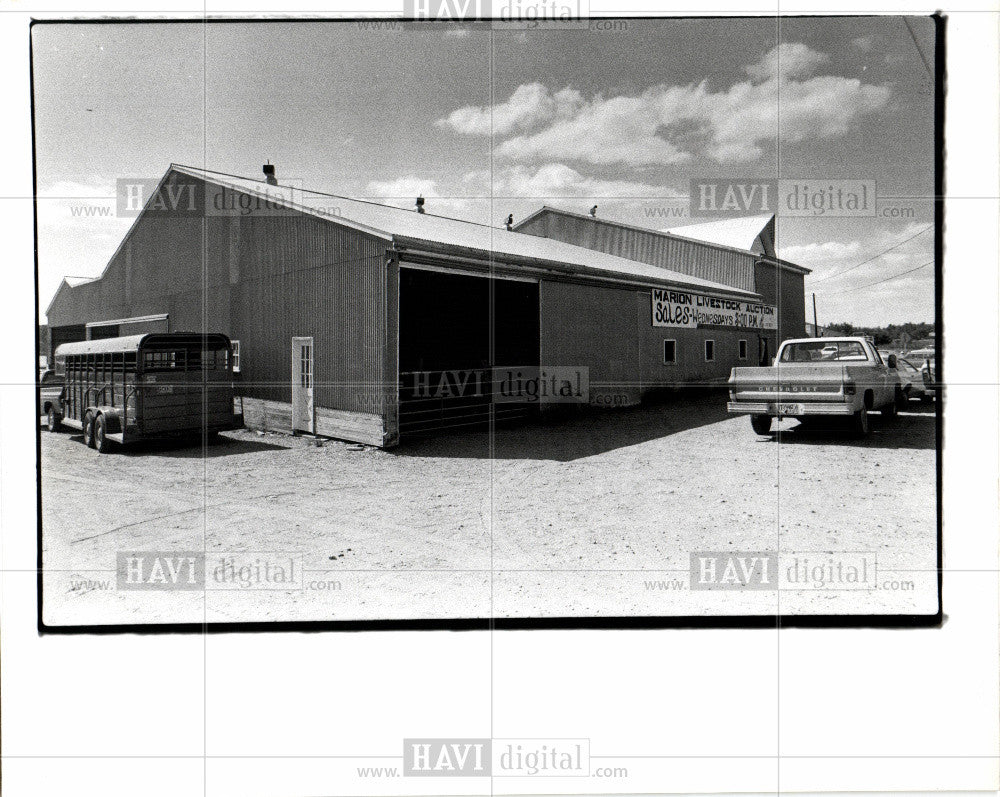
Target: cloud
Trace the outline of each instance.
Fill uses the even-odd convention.
[[[686,199],[686,195],[662,186],[636,181],[603,179],[585,176],[563,163],[550,163],[534,169],[519,165],[500,171],[495,178],[495,193],[506,196],[537,199],[574,197],[616,200],[620,198],[643,197],[669,197]]]
[[[781,257],[796,263],[822,263],[829,264],[842,262],[851,259],[860,259],[861,245],[860,241],[854,240],[849,242],[831,241],[781,247]]]
[[[417,196],[432,197],[438,196],[437,180],[409,175],[386,181],[371,181],[367,184],[366,193],[376,200],[391,202],[405,199],[411,206]]]
[[[873,35],[863,35],[852,40],[852,46],[861,51],[867,53],[872,52],[880,42],[880,37]]]
[[[771,50],[759,62],[744,69],[751,79],[735,83],[726,90],[712,91],[706,82],[681,86],[656,85],[636,96],[595,96],[588,100],[570,88],[553,93],[540,83],[521,85],[506,102],[490,107],[464,107],[437,123],[468,135],[518,133],[497,145],[496,156],[515,162],[580,161],[600,165],[655,166],[682,163],[701,156],[722,163],[749,163],[763,156],[762,146],[780,137],[783,143],[796,143],[817,138],[836,138],[850,133],[861,118],[886,106],[891,95],[890,87],[864,84],[857,79],[813,73],[830,59],[803,44],[785,43]]]
[[[752,78],[761,81],[781,77],[788,79],[809,77],[821,66],[830,60],[828,55],[813,50],[803,43],[781,43],[768,52],[758,63],[745,68],[745,72]]]
[[[821,281],[823,289],[840,290],[856,282],[864,282],[882,276],[887,276],[909,265],[915,266],[933,257],[933,235],[926,231],[929,224],[912,222],[901,228],[891,226],[878,228],[864,239],[835,240],[788,246],[779,246],[780,257],[813,269],[809,281]],[[864,263],[858,269],[846,270],[859,263]],[[867,259],[884,252],[881,256],[866,263]],[[846,271],[842,280],[838,276]],[[827,281],[833,274],[837,276]]]
[[[422,196],[427,200],[425,207],[428,213],[485,222],[489,212],[488,184],[476,184],[463,179],[455,185],[442,186],[438,180],[417,175],[405,175],[394,179],[383,181],[369,181],[365,188],[365,199],[414,211],[416,196]]]
[[[855,324],[879,326],[910,321],[931,321],[934,317],[934,270],[930,265],[906,274],[933,259],[933,232],[918,233],[929,228],[927,223],[912,222],[904,226],[888,223],[865,231],[860,237],[822,241],[790,246],[779,246],[779,256],[814,270],[806,279],[806,293],[817,293],[820,324],[847,321]],[[811,322],[811,305],[806,316]],[[882,256],[866,262],[883,252]]]
[[[395,206],[413,210],[415,197],[421,193],[426,199],[429,213],[495,225],[512,210],[517,218],[534,210],[548,199],[565,206],[571,197],[586,200],[579,210],[584,211],[597,199],[603,207],[626,204],[637,207],[635,198],[676,199],[686,203],[687,195],[679,190],[666,186],[637,181],[599,178],[585,175],[563,163],[550,163],[537,167],[515,164],[492,171],[484,170],[469,171],[447,184],[417,175],[407,175],[392,180],[368,182],[365,196]],[[497,216],[498,201],[503,212]]]
[[[40,308],[43,313],[65,275],[98,277],[133,222],[133,217],[117,216],[114,180],[103,181],[96,179],[89,182],[83,181],[61,180],[40,184],[38,191],[38,247]]]
[[[647,183],[641,181],[606,179],[587,176],[562,163],[549,163],[536,168],[517,164],[493,171],[481,170],[466,172],[452,185],[443,188],[437,180],[416,175],[408,175],[386,181],[369,181],[365,194],[370,198],[390,204],[412,207],[414,199],[420,194],[429,199],[452,201],[475,199],[487,200],[493,197],[541,198],[572,197],[615,199],[637,197],[687,199],[687,194],[666,186]]]
[[[596,98],[578,109],[572,116],[554,122],[546,129],[536,133],[516,136],[501,143],[496,150],[497,156],[515,161],[548,160],[581,160],[592,164],[609,165],[622,163],[641,164],[664,164],[679,163],[689,159],[690,155],[656,133],[664,123],[657,105],[659,101],[668,99],[652,91],[637,97]]]
[[[520,85],[506,102],[491,106],[468,106],[455,110],[447,117],[437,121],[437,126],[448,127],[459,133],[471,135],[505,135],[516,130],[526,130],[539,123],[571,115],[582,105],[582,95],[569,87],[552,94],[540,83]]]

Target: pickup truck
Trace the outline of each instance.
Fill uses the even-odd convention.
[[[48,430],[53,432],[58,431],[61,425],[63,414],[62,402],[63,382],[62,378],[52,370],[45,370],[39,378],[39,388],[40,406],[42,414],[46,416],[46,423]]]
[[[794,417],[804,423],[818,416],[839,416],[849,420],[855,434],[862,437],[869,433],[869,413],[878,409],[884,417],[893,417],[906,401],[897,369],[895,356],[890,354],[884,362],[871,340],[861,337],[792,339],[784,341],[779,348],[771,367],[735,367],[729,379],[730,400],[726,408],[731,413],[749,414],[754,432],[761,435],[769,435],[773,418]]]

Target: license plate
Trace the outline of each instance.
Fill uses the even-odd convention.
[[[778,404],[778,414],[785,416],[795,416],[802,415],[803,413],[802,405],[798,404]]]

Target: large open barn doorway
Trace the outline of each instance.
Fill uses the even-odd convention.
[[[539,364],[539,295],[537,282],[482,277],[405,267],[400,270],[399,322],[400,428],[402,435],[447,428],[484,426],[492,416],[499,423],[525,418],[537,407],[531,402],[494,401],[496,369],[538,368]]]

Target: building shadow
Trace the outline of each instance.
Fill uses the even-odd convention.
[[[173,458],[212,459],[222,457],[237,456],[268,451],[286,450],[290,447],[261,440],[250,440],[236,439],[220,434],[216,440],[206,443],[199,438],[142,441],[126,446],[113,446],[111,452],[129,457],[154,455]]]
[[[443,429],[427,435],[403,437],[398,447],[387,450],[389,454],[404,457],[518,460],[522,459],[567,462],[666,437],[691,429],[725,421],[733,417],[726,412],[726,392],[717,390],[698,394],[682,394],[667,398],[657,398],[636,407],[609,409],[565,405],[536,419],[509,426],[497,426],[491,435],[487,425],[467,430]]]

